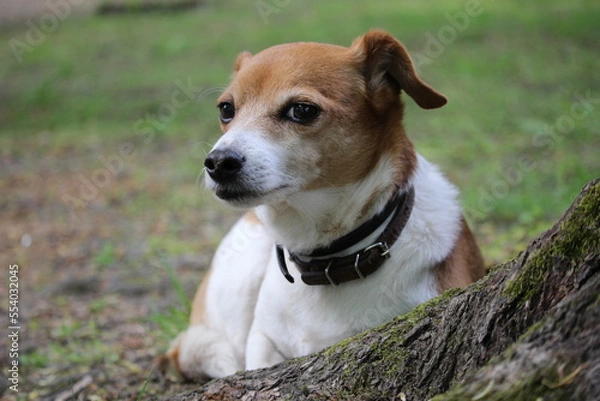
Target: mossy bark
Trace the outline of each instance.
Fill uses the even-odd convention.
[[[195,391],[169,399],[184,400],[425,400],[445,401],[450,400],[596,400],[600,395],[600,248],[600,179],[589,183],[562,218],[548,231],[532,242],[518,258],[495,268],[484,279],[465,289],[451,291],[386,324],[347,340],[320,353],[289,361],[268,369],[245,372],[208,383]]]

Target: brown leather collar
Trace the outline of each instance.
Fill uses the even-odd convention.
[[[353,254],[341,257],[307,259],[315,254],[315,252],[305,255],[300,255],[289,253],[290,258],[296,265],[301,274],[302,281],[308,285],[331,285],[336,286],[341,283],[358,279],[363,279],[378,270],[390,256],[390,249],[402,232],[410,216],[414,203],[414,187],[412,187],[393,198],[390,202],[397,203],[393,217],[379,237],[372,244]],[[293,284],[294,278],[288,273],[283,249],[280,245],[276,245],[277,259],[283,275]],[[367,238],[379,225],[370,232],[363,236],[360,240]],[[373,226],[369,220],[365,225]],[[352,232],[350,236],[355,237]],[[390,216],[385,216],[385,220]]]

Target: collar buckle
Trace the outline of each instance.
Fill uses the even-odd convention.
[[[371,250],[376,248],[380,248],[381,250],[380,256],[385,257],[383,258],[387,259],[391,256],[390,254],[390,250],[388,245],[385,241],[381,241],[373,244],[365,248],[362,252],[365,253]],[[357,257],[357,261],[358,263],[358,259]]]
[[[379,241],[365,248],[357,253],[354,264],[354,270],[360,279],[365,279],[365,275],[363,273],[360,268],[360,260],[361,254],[365,254],[373,249],[380,248],[381,252],[379,256],[384,258],[384,260],[388,259],[391,256],[390,251],[388,244],[384,241]],[[329,277],[327,269],[326,272],[327,277],[332,284],[333,284],[332,280]]]

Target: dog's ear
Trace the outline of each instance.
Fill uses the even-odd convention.
[[[244,63],[248,61],[252,56],[251,52],[245,51],[238,54],[234,66],[234,74],[238,72],[242,67]]]
[[[418,77],[413,64],[404,46],[387,32],[379,30],[372,30],[355,40],[350,47],[355,51],[363,65],[363,70],[369,91],[374,94],[381,90],[385,86],[404,91],[421,107],[425,109],[439,108],[447,103],[447,98]]]

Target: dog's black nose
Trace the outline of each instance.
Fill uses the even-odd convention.
[[[210,177],[217,182],[222,183],[232,179],[237,175],[244,165],[245,160],[244,156],[235,151],[228,149],[223,150],[215,150],[211,151],[205,160],[204,165]]]

